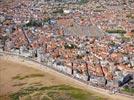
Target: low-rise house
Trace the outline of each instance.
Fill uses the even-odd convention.
[[[124,78],[124,76],[122,72],[123,71],[116,71],[114,75],[115,75],[114,78],[114,79],[119,81],[122,82]]]
[[[133,56],[130,60],[130,63],[133,68],[134,68],[134,58]]]
[[[90,81],[92,84],[96,84],[100,86],[105,86],[106,84],[106,79],[104,77],[100,77],[94,76],[91,75],[90,77]]]
[[[3,48],[0,48],[0,52],[3,52]]]

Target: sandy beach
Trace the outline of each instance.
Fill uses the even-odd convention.
[[[39,73],[44,75],[48,77],[43,80],[40,79],[41,78],[36,78],[36,80],[30,79],[29,83],[27,84],[36,83],[37,83],[41,81],[41,83],[45,83],[46,85],[61,84],[66,84],[70,85],[74,87],[80,88],[93,93],[97,95],[98,96],[109,98],[111,100],[134,100],[130,97],[118,94],[111,94],[106,90],[93,87],[85,84],[79,81],[64,75],[51,69],[36,63],[33,63],[35,62],[25,60],[19,57],[6,55],[4,56],[0,56],[0,95],[5,95],[5,98],[8,100],[6,96],[8,94],[13,91],[16,91],[20,88],[12,88],[11,86],[16,83],[14,82],[13,84],[11,81],[11,77],[15,77],[13,76],[17,74],[21,74],[23,73],[24,75],[30,73]],[[4,67],[5,65],[6,67],[6,68]],[[25,82],[26,81],[22,82],[25,83]],[[9,65],[11,66],[6,66]],[[11,70],[12,69],[14,70]]]

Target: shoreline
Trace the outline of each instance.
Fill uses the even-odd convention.
[[[109,98],[113,99],[114,100],[133,100],[134,97],[132,96],[127,95],[118,93],[114,94],[110,94],[108,90],[103,89],[91,86],[80,81],[75,79],[72,77],[70,77],[64,74],[50,68],[38,63],[39,62],[35,62],[31,60],[27,60],[24,58],[23,60],[23,58],[16,55],[17,56],[13,55],[6,54],[2,53],[4,54],[0,55],[0,59],[1,59],[13,62],[20,64],[26,65],[28,67],[33,68],[39,70],[43,72],[47,72],[52,74],[66,81],[66,79],[69,83],[70,81],[70,85],[81,88],[88,91],[96,93],[99,93],[99,95]]]

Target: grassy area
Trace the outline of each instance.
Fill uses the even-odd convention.
[[[89,2],[89,0],[80,0],[79,3],[80,4],[84,4]]]
[[[49,23],[50,19],[51,18],[44,18],[44,20],[36,20],[32,19],[27,23],[21,26],[24,27],[42,27],[45,23]]]
[[[55,86],[48,86],[50,87],[42,86],[31,86],[24,88],[21,89],[17,92],[10,95],[11,99],[12,100],[19,100],[19,98],[23,98],[24,97],[28,98],[28,100],[32,100],[36,98],[35,97],[39,99],[42,98],[44,98],[40,100],[105,100],[105,98],[98,97],[94,95],[91,93],[85,91],[81,89],[76,88],[66,85],[59,85]]]
[[[107,33],[111,33],[116,34],[114,33],[122,34],[127,33],[125,32],[127,31],[118,29],[116,30],[106,30]]]
[[[76,49],[78,47],[74,44],[65,44],[64,47],[66,49]]]
[[[113,41],[109,41],[108,45],[113,46],[115,46],[117,44]]]
[[[22,86],[28,83],[18,83],[16,84],[11,85],[14,86]]]
[[[134,18],[133,14],[129,13],[131,14],[127,14],[126,17],[132,19],[134,19]]]
[[[127,88],[123,88],[122,91],[122,92],[132,95],[134,95],[134,88],[130,88],[126,87]]]
[[[60,8],[54,11],[52,12],[56,14],[58,14],[56,13],[63,14],[63,8]]]
[[[23,76],[19,75],[18,75],[14,77],[11,78],[13,79],[22,80],[28,78],[43,77],[44,77],[44,74],[38,74],[40,73],[36,74],[31,74]]]

